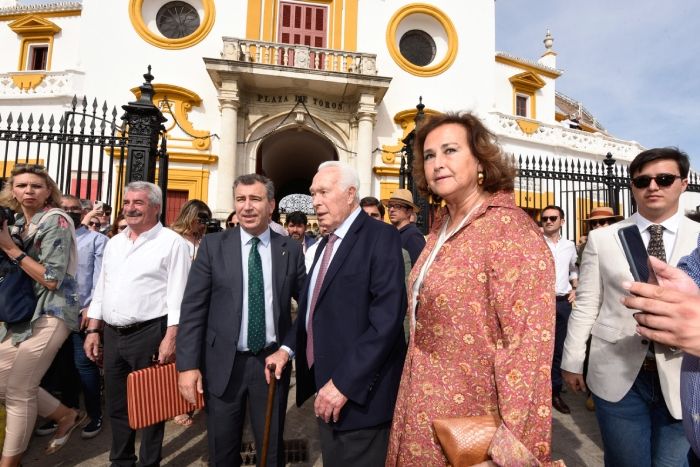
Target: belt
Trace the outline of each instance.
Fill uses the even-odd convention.
[[[556,297],[556,301],[568,301],[568,294],[566,295],[557,295]]]
[[[645,358],[642,364],[641,369],[648,372],[657,372],[657,365],[655,357],[645,357]]]
[[[236,351],[237,356],[238,355],[245,356],[255,356],[263,354],[270,354],[277,350],[279,347],[277,343],[272,343],[258,352],[246,351]]]
[[[152,324],[163,321],[167,319],[167,315],[165,315],[160,317],[141,322],[131,324],[123,326],[117,326],[106,324],[106,326],[110,328],[120,335],[128,335],[138,331]]]

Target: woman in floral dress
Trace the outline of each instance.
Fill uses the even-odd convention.
[[[438,466],[448,464],[431,425],[434,419],[473,416],[497,413],[502,421],[489,447],[490,465],[516,466],[547,465],[550,461],[551,415],[551,378],[554,320],[554,264],[537,226],[514,202],[513,181],[516,173],[495,142],[494,137],[474,115],[443,114],[426,121],[418,130],[415,145],[414,181],[424,196],[444,201],[426,245],[411,274],[408,287],[411,336],[393,421],[386,465],[391,466]]]

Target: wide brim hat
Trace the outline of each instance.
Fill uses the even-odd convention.
[[[586,222],[594,220],[609,219],[613,219],[617,221],[623,219],[623,215],[615,215],[612,208],[605,206],[600,206],[602,207],[597,207],[591,210],[589,217],[585,219]]]
[[[387,206],[389,202],[394,202],[405,205],[412,208],[417,211],[421,209],[413,202],[413,197],[411,191],[407,189],[399,189],[392,193],[389,199],[382,199],[382,203]]]

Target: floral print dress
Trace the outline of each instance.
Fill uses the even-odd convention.
[[[535,223],[515,204],[513,192],[498,192],[485,201],[466,225],[446,240],[427,272],[419,294],[415,315],[411,319],[411,335],[391,430],[386,466],[438,466],[448,464],[432,428],[433,419],[482,415],[497,411],[502,420],[488,451],[496,465],[518,466],[548,464],[550,460],[551,414],[551,368],[555,314],[554,293],[554,266],[551,255]],[[442,222],[438,221],[428,238],[426,246],[411,273],[409,292],[435,245]],[[442,221],[446,221],[446,211],[441,211]]]

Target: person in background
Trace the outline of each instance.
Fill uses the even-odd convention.
[[[103,253],[108,237],[102,234],[88,229],[81,223],[87,212],[82,209],[80,199],[71,195],[63,195],[60,206],[70,217],[76,227],[78,270],[77,271],[78,291],[80,303],[80,330],[72,333],[54,360],[42,383],[42,387],[50,391],[59,390],[60,400],[69,407],[80,408],[79,395],[82,390],[89,422],[83,429],[81,435],[83,439],[91,439],[98,435],[102,428],[101,387],[101,378],[99,369],[95,363],[88,359],[83,348],[85,336],[84,331],[88,323],[87,312],[101,268]],[[56,432],[57,424],[51,420],[34,430],[39,437]],[[77,372],[79,386],[73,380],[73,376]],[[66,365],[62,365],[61,358],[70,360]],[[54,378],[47,379],[52,372]],[[62,352],[64,346],[67,352]]]
[[[634,315],[620,302],[628,293],[620,283],[633,279],[617,233],[622,227],[635,226],[639,229],[648,253],[673,265],[694,249],[700,230],[700,224],[687,219],[679,210],[679,200],[687,185],[690,162],[687,155],[675,148],[655,148],[640,152],[630,164],[631,190],[639,211],[610,227],[594,230],[589,233],[581,264],[579,286],[568,326],[561,367],[564,380],[574,391],[591,389],[603,444],[605,465],[618,467],[648,465],[685,465],[689,445],[683,433],[680,387],[682,354],[675,349],[636,334]],[[588,373],[584,382],[583,371],[587,341],[590,335],[591,339]]]
[[[4,401],[7,411],[6,432],[0,465],[7,467],[19,465],[28,445],[37,415],[57,422],[57,429],[46,450],[47,455],[56,452],[65,445],[74,429],[82,425],[87,417],[84,412],[66,407],[39,386],[42,377],[47,370],[58,350],[71,332],[78,330],[79,303],[77,282],[75,278],[76,260],[76,248],[74,229],[65,213],[57,209],[61,202],[61,192],[42,166],[19,164],[12,169],[11,174],[0,194],[0,205],[11,208],[17,213],[14,226],[10,229],[6,220],[0,227],[0,249],[33,280],[37,304],[30,321],[13,324],[0,323],[0,399]],[[16,243],[11,236],[22,238],[21,246]]]
[[[414,144],[413,180],[422,196],[444,201],[447,206],[439,209],[425,248],[411,271],[408,312],[411,317],[411,336],[392,424],[387,466],[442,466],[448,463],[431,424],[434,419],[498,414],[502,420],[491,441],[488,453],[498,466],[540,465],[550,463],[551,413],[551,367],[553,351],[555,270],[552,256],[534,222],[516,205],[513,193],[515,170],[482,122],[471,113],[457,114],[448,113],[426,119],[419,127]]]
[[[127,227],[127,223],[123,213],[119,213],[115,221],[107,235],[110,239],[119,233],[121,233]]]
[[[112,226],[111,224],[112,208],[109,204],[103,203],[99,210],[99,220],[101,225],[100,229],[100,233],[106,235],[111,230]]]
[[[98,216],[93,216],[88,219],[87,223],[87,227],[90,231],[94,232],[99,233],[100,231],[101,224]]]
[[[235,210],[228,215],[228,216],[226,220],[226,224],[225,228],[227,229],[231,229],[236,227],[239,223],[238,217]]]
[[[295,211],[286,216],[285,227],[290,237],[295,240],[301,242],[304,254],[306,254],[307,248],[315,243],[315,239],[310,236],[306,235],[306,228],[308,221],[306,214],[300,211]]]
[[[130,372],[151,366],[155,355],[160,364],[171,363],[175,357],[175,342],[183,292],[192,262],[186,241],[172,230],[164,228],[159,221],[162,205],[162,191],[157,185],[142,181],[134,181],[125,186],[123,210],[128,226],[108,242],[104,252],[103,265],[88,313],[90,320],[86,331],[85,350],[88,357],[95,362],[100,356],[100,340],[104,342],[103,362],[107,407],[112,435],[110,462],[114,465],[134,465],[137,459],[135,452],[136,432],[129,427],[127,408],[127,377]],[[145,466],[160,465],[164,422],[142,429],[139,462]]]
[[[382,221],[384,220],[385,209],[383,204],[376,198],[371,196],[361,198],[360,202],[360,206],[369,216]]]
[[[560,366],[567,325],[575,295],[578,280],[577,255],[576,247],[572,241],[562,238],[561,231],[565,221],[563,209],[559,206],[551,205],[546,207],[541,211],[540,218],[543,228],[543,237],[553,256],[556,276],[555,290],[556,296],[555,345],[551,372],[552,378],[552,406],[558,411],[565,414],[570,414],[570,409],[560,395],[563,383]]]
[[[211,219],[211,210],[202,200],[194,199],[186,202],[182,207],[175,221],[170,225],[170,229],[182,236],[187,242],[191,259],[194,260],[201,241],[206,231],[207,224]]]
[[[398,229],[401,236],[402,243],[402,247],[408,251],[411,259],[411,264],[414,265],[426,243],[424,237],[415,224],[411,222],[411,215],[420,208],[413,203],[413,196],[409,189],[398,189],[393,193],[389,199],[382,200],[387,207],[391,223]]]

